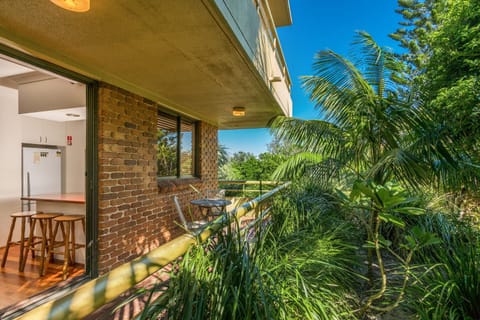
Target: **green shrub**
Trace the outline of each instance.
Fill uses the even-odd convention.
[[[194,246],[173,268],[168,288],[160,299],[149,304],[142,315],[144,319],[260,319],[354,319],[353,310],[359,306],[354,289],[358,284],[359,277],[355,272],[358,262],[356,254],[357,247],[351,244],[357,229],[342,219],[334,203],[328,201],[328,194],[309,185],[305,188],[298,186],[275,199],[270,224],[263,224],[256,229],[256,241],[252,243],[244,241],[237,229],[219,235],[217,239],[205,245]]]
[[[164,312],[164,319],[278,319],[280,304],[276,301],[277,297],[274,280],[266,273],[260,269],[260,257],[257,249],[241,239],[239,233],[230,231],[222,234],[215,239],[204,245],[193,246],[189,252],[175,265],[170,278],[169,289],[164,293],[166,297],[159,300],[162,305],[154,308],[154,312],[146,318],[156,319],[158,314]]]
[[[356,244],[361,233],[357,227],[350,221],[346,221],[344,212],[328,191],[318,187],[314,182],[307,180],[294,186],[283,196],[277,198],[273,205],[271,227],[265,237],[263,248],[263,256],[268,256],[265,262],[265,267],[272,276],[276,279],[280,296],[285,306],[282,315],[284,319],[345,319],[354,318],[353,311],[359,305],[355,289],[359,284],[360,277],[356,271],[359,267]]]
[[[430,247],[422,252],[417,258],[418,262],[424,264],[427,271],[418,276],[418,282],[409,289],[411,297],[409,303],[421,319],[480,319],[480,260],[480,240],[478,232],[467,223],[456,221],[440,214],[432,214],[418,221],[423,228],[437,234],[443,241],[440,245]]]

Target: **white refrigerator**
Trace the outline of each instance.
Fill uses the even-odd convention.
[[[61,147],[48,146],[22,145],[22,196],[30,196],[44,194],[60,194],[63,190],[62,168],[63,164],[63,151]]]

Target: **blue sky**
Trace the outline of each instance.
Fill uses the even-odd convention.
[[[398,51],[397,43],[390,39],[388,35],[397,29],[401,16],[395,12],[397,5],[397,0],[338,0],[334,1],[308,0],[290,0],[293,25],[277,29],[292,81],[293,117],[308,119],[318,118],[318,112],[314,107],[301,87],[299,77],[303,75],[312,75],[311,67],[315,53],[321,50],[330,49],[347,57],[356,31],[360,30],[369,32],[380,45],[390,47]],[[226,146],[230,155],[239,151],[251,152],[257,154],[267,151],[267,145],[271,139],[268,129],[250,129],[248,130],[229,130],[219,131],[219,143]]]

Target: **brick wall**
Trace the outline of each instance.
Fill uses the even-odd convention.
[[[99,158],[99,169],[98,248],[99,274],[104,273],[174,238],[184,231],[175,224],[178,216],[173,204],[172,196],[177,193],[185,212],[195,212],[194,208],[187,207],[190,200],[198,196],[189,185],[190,184],[203,191],[217,188],[217,128],[206,123],[198,123],[199,144],[198,151],[199,178],[170,180],[157,182],[156,173],[156,119],[159,106],[153,102],[118,88],[102,83],[99,88],[98,114]]]

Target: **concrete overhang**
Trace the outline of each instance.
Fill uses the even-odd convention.
[[[264,127],[271,118],[285,113],[226,23],[212,0],[178,0],[174,1],[128,0],[91,0],[91,9],[84,13],[75,13],[61,9],[47,0],[40,1],[22,0],[1,0],[0,5],[0,42],[29,54],[100,81],[106,82],[140,95],[193,118],[205,121],[224,129]],[[231,109],[235,106],[246,107],[246,117],[233,118]]]
[[[290,7],[289,2],[289,0],[268,0],[268,2],[272,15],[275,25],[275,26],[279,27],[283,26],[287,26],[292,24],[292,19]]]

